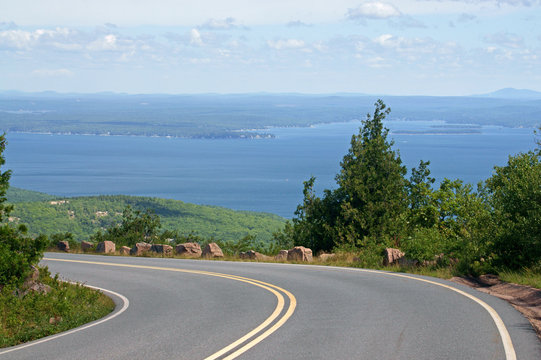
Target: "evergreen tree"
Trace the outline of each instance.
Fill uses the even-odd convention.
[[[403,224],[402,217],[407,208],[406,181],[404,177],[407,171],[402,164],[399,154],[392,149],[394,142],[387,140],[389,130],[383,127],[384,118],[391,112],[381,100],[375,102],[375,110],[373,116],[368,114],[362,125],[359,135],[353,135],[351,141],[351,147],[341,163],[341,172],[335,177],[339,188],[335,191],[340,203],[340,212],[336,227],[337,235],[337,241],[341,244],[359,246],[365,246],[369,243],[380,245],[387,243],[392,239],[396,240],[401,232]]]
[[[383,127],[383,121],[390,111],[380,99],[375,104],[375,110],[373,116],[369,114],[362,124],[359,134],[352,136],[350,149],[341,162],[341,171],[336,177],[338,188],[334,190],[325,190],[323,198],[317,197],[313,190],[315,177],[304,183],[304,199],[295,212],[296,216],[286,228],[296,245],[302,245],[312,248],[314,252],[332,250],[333,247],[342,246],[353,248],[369,246],[381,246],[397,240],[402,230],[404,222],[404,214],[407,209],[406,181],[404,177],[407,171],[402,164],[399,154],[392,150],[393,142],[387,140],[389,130]]]

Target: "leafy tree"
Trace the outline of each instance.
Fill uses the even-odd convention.
[[[287,233],[287,237],[291,239],[293,244],[307,247],[316,252],[321,251],[330,251],[335,245],[335,236],[334,225],[336,221],[340,205],[334,202],[334,192],[325,189],[325,195],[322,199],[316,196],[314,190],[315,177],[311,177],[309,180],[304,182],[303,197],[303,203],[298,206],[295,212],[296,217],[292,219],[291,223],[288,223],[284,229]]]
[[[44,250],[47,245],[47,239],[43,236],[39,236],[35,239],[25,236],[27,229],[23,224],[15,227],[7,223],[12,206],[4,204],[6,200],[5,195],[9,185],[9,181],[11,173],[9,170],[2,172],[0,169],[0,287],[7,285],[20,285],[31,270],[31,265],[37,264],[41,258]],[[6,145],[5,134],[0,136],[0,167],[5,164],[5,160],[2,155]]]
[[[466,265],[472,263],[488,256],[487,251],[486,244],[489,240],[492,229],[493,229],[489,206],[478,192],[474,192],[470,184],[465,184],[460,180],[454,180],[444,179],[439,188],[434,195],[438,212],[438,219],[437,226],[445,242],[443,252],[448,255],[457,258]]]
[[[471,185],[465,184],[460,180],[454,180],[444,179],[437,190],[431,189],[435,179],[430,177],[429,162],[421,161],[419,167],[412,169],[412,174],[407,185],[409,199],[408,224],[408,234],[401,243],[401,247],[406,253],[409,258],[430,261],[441,254],[460,260],[467,265],[487,257],[487,243],[488,235],[492,229],[489,208],[482,193],[474,192]]]
[[[257,251],[260,250],[256,240],[256,236],[250,235],[246,235],[246,236],[237,241],[222,241],[218,240],[217,243],[225,254],[232,255],[239,255],[240,252],[244,252],[249,250],[253,250]]]
[[[23,224],[15,227],[5,224],[0,227],[0,287],[11,284],[16,286],[21,285],[24,280],[31,270],[31,265],[35,265],[39,262],[48,243],[46,236],[41,235],[34,239],[26,236],[26,228]]]
[[[536,130],[534,130],[534,132],[537,137],[536,144],[537,142],[537,151],[541,156],[541,125],[538,126],[540,127]]]
[[[98,242],[107,240],[115,242],[116,245],[123,246],[133,246],[138,242],[143,242],[154,243],[159,237],[159,230],[161,226],[160,218],[149,209],[144,212],[137,210],[133,210],[129,205],[123,210],[122,220],[120,224],[106,229],[105,233],[98,231],[92,238],[92,240]]]
[[[6,193],[9,187],[9,182],[11,175],[11,171],[9,170],[2,172],[0,169],[0,222],[4,222],[9,215],[12,210],[13,210],[13,206],[5,204],[6,200]],[[6,145],[5,134],[0,137],[0,168],[5,164],[5,160],[2,155],[5,150]]]
[[[437,208],[434,199],[434,190],[432,189],[432,185],[436,180],[430,176],[430,171],[429,169],[430,161],[423,161],[421,160],[418,168],[412,168],[411,176],[406,185],[409,203],[408,223],[411,229],[417,227],[429,228],[435,225],[437,221]]]
[[[80,242],[76,241],[73,236],[73,234],[69,232],[64,232],[66,233],[58,233],[52,234],[49,238],[49,246],[52,247],[56,247],[59,242],[62,241],[68,241],[70,249],[76,249],[80,248]]]
[[[507,267],[516,268],[532,266],[541,262],[541,153],[531,151],[510,157],[506,166],[496,167],[494,175],[486,181],[487,192],[490,196],[490,202],[493,207],[495,219],[498,226],[498,233],[494,240],[493,249],[499,265]]]
[[[295,244],[293,240],[294,234],[294,227],[291,221],[287,221],[284,225],[283,229],[280,230],[273,233],[273,238],[272,240],[276,247],[277,247],[278,251],[282,249],[288,249],[292,248]]]

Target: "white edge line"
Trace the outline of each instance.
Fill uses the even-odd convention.
[[[506,358],[506,360],[516,360],[516,355],[510,335],[503,321],[495,309],[482,300],[473,295],[468,293],[453,286],[446,284],[426,279],[399,273],[386,272],[382,271],[373,271],[365,269],[356,269],[356,271],[367,272],[378,272],[383,274],[415,280],[438,286],[442,287],[455,292],[475,302],[484,308],[490,315],[500,335]]]
[[[506,358],[506,360],[517,360],[516,355],[510,335],[503,321],[495,309],[482,300],[473,295],[468,293],[453,286],[435,281],[426,279],[422,277],[412,276],[408,274],[396,273],[387,271],[367,269],[344,267],[330,266],[320,265],[300,264],[274,263],[265,263],[267,264],[293,266],[308,266],[313,268],[328,269],[344,271],[355,271],[367,273],[373,273],[409,279],[418,281],[442,287],[455,292],[475,302],[484,308],[490,315],[500,335]]]
[[[70,330],[46,337],[40,340],[33,341],[29,343],[22,345],[15,346],[7,350],[0,351],[0,355],[1,355],[33,346],[46,342],[87,329],[113,319],[123,313],[129,306],[129,301],[127,297],[116,292],[98,287],[85,284],[81,284],[81,285],[92,289],[99,290],[105,293],[111,294],[119,298],[123,301],[123,305],[121,309],[101,319],[82,326],[78,327],[74,329]]]

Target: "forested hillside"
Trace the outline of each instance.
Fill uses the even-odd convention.
[[[40,192],[27,190],[19,188],[13,187],[9,187],[6,193],[6,197],[8,202],[13,204],[23,202],[44,201],[48,201],[56,199],[56,196]]]
[[[248,235],[255,235],[257,239],[267,241],[272,238],[272,233],[282,228],[285,220],[279,216],[263,213],[236,211],[219,207],[195,205],[180,201],[146,197],[122,196],[99,196],[56,199],[47,198],[47,195],[14,189],[8,196],[9,202],[14,204],[14,210],[11,215],[10,220],[15,223],[27,224],[30,235],[64,233],[71,232],[76,240],[86,240],[97,231],[120,223],[123,210],[129,205],[135,210],[145,211],[149,209],[159,216],[164,230],[178,231],[181,235],[194,234],[204,238],[213,238],[223,240],[237,240]],[[42,198],[44,200],[19,202],[20,199],[35,199]]]

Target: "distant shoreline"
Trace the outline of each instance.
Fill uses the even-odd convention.
[[[250,136],[245,136],[244,134],[237,136],[232,136],[224,134],[223,136],[187,136],[165,135],[160,135],[156,134],[150,135],[128,134],[91,133],[65,132],[43,132],[21,131],[5,131],[7,135],[11,133],[20,134],[38,135],[61,136],[85,136],[108,137],[132,137],[155,138],[182,139],[190,139],[195,140],[199,139],[218,140],[222,139],[225,140],[241,139],[252,140],[276,138],[273,134],[250,133],[246,131]],[[240,133],[243,130],[239,130]]]
[[[279,126],[270,125],[258,128],[251,128],[232,130],[222,135],[201,135],[185,136],[153,134],[149,135],[145,134],[113,133],[115,134],[108,133],[60,132],[48,131],[50,132],[36,131],[4,131],[8,134],[11,133],[37,135],[64,136],[68,136],[72,135],[79,136],[118,137],[135,137],[176,139],[199,140],[248,140],[275,139],[277,135],[267,132],[276,129],[307,129],[319,126],[353,123],[358,122],[360,126],[362,120],[358,119],[352,119],[344,121],[319,122],[303,125]],[[500,125],[450,123],[444,120],[415,120],[395,119],[387,122],[398,123],[408,123],[417,121],[425,123],[433,123],[441,125],[430,125],[434,129],[420,130],[391,130],[390,133],[394,135],[431,135],[435,136],[454,135],[468,135],[481,134],[484,127],[490,126],[512,128],[527,128],[536,129],[536,127],[522,126],[515,126],[515,127]]]
[[[469,135],[482,134],[482,131],[479,130],[475,131],[429,131],[431,130],[423,131],[406,131],[399,130],[395,131],[391,131],[391,134],[396,135],[432,135],[436,136],[449,135]]]

